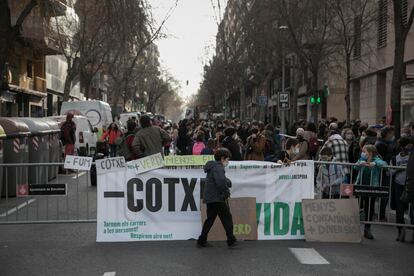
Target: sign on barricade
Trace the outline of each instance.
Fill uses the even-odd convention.
[[[389,196],[389,187],[383,186],[379,186],[359,185],[354,185],[354,195],[364,197],[375,197],[388,198]]]
[[[140,174],[156,169],[164,167],[164,160],[160,152],[156,154],[132,161],[127,163],[128,168],[134,168],[136,172],[136,174]]]
[[[118,171],[124,172],[126,169],[126,165],[125,158],[123,157],[117,157],[113,158],[108,158],[104,159],[96,160],[96,165],[97,175],[101,174],[110,173]]]
[[[167,167],[178,166],[176,167],[185,166],[201,166],[205,165],[208,161],[214,160],[214,156],[212,155],[194,155],[180,156],[177,155],[173,156],[165,156],[164,159],[166,168]]]
[[[92,165],[93,160],[92,157],[75,156],[71,155],[66,155],[64,166],[65,169],[70,169],[77,170],[90,171],[90,169]]]
[[[233,220],[233,232],[237,240],[257,240],[257,230],[256,207],[256,198],[242,197],[244,198],[230,198],[228,201],[230,208]],[[227,240],[225,232],[219,217],[217,217],[214,224],[209,233],[208,237],[208,241],[223,241]],[[202,225],[206,218],[206,204],[201,203],[201,221]]]
[[[306,241],[333,242],[361,242],[360,221],[358,199],[320,199],[310,200],[304,199],[302,202],[302,209],[305,231],[305,235]]]
[[[200,208],[200,203],[206,175],[202,169],[191,169],[179,168],[159,169],[136,175],[135,169],[127,166],[125,170],[116,170],[98,175],[97,195],[98,199],[97,220],[97,242],[106,242],[154,240],[185,240],[198,237],[201,230],[200,221],[201,217]],[[267,162],[251,161],[243,162],[231,162],[226,169],[226,176],[233,182],[232,197],[256,197],[256,217],[258,225],[258,239],[304,239],[304,232],[302,216],[301,199],[314,197],[314,167],[312,161],[297,162],[289,166],[282,166]]]
[[[63,196],[67,195],[67,188],[66,184],[18,184],[16,188],[17,193],[17,197],[36,196],[45,196],[43,195],[52,196]]]

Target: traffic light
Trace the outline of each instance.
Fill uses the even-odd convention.
[[[311,96],[310,100],[310,104],[312,105],[316,104],[320,104],[321,102],[321,98],[318,94],[318,96]]]
[[[316,102],[316,100],[314,96],[311,96],[310,101],[310,102],[313,106]]]

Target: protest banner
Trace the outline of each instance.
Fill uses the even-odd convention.
[[[214,155],[187,155],[181,156],[177,155],[173,155],[171,156],[165,156],[164,159],[166,168],[167,167],[171,167],[176,166],[180,167],[181,166],[201,166],[205,165],[208,161],[214,160]]]
[[[139,159],[128,162],[127,165],[130,169],[131,168],[135,169],[136,173],[136,174],[140,174],[156,169],[164,167],[164,161],[162,156],[160,152],[156,154],[152,155]]]
[[[229,198],[228,202],[231,212],[233,220],[233,232],[237,240],[257,240],[257,230],[256,207],[256,198],[242,197],[244,198]],[[217,217],[213,226],[210,231],[208,235],[208,241],[223,241],[227,240],[225,231],[219,218]],[[203,202],[201,205],[201,226],[207,217],[206,211],[207,207]]]
[[[360,220],[358,204],[358,200],[354,198],[355,199],[320,199],[310,200],[304,199],[302,202],[302,210],[305,229],[305,235],[306,241],[335,242],[361,242]]]
[[[97,192],[98,196],[97,233],[97,241],[104,242],[156,240],[185,240],[198,237],[201,230],[200,219],[200,201],[205,183],[206,173],[200,169],[189,169],[173,167],[150,171],[137,176],[134,169],[125,165],[125,170],[114,170],[98,175]],[[313,182],[314,178],[314,165],[312,161],[297,162],[287,166],[282,166],[274,163],[254,161],[232,162],[226,169],[226,176],[233,182],[232,197],[256,197],[256,216],[258,227],[258,239],[262,240],[285,239],[304,239],[304,230],[302,216],[301,200],[305,198],[312,199],[314,194]]]

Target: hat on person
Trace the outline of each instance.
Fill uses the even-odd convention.
[[[302,128],[298,128],[296,131],[296,135],[298,136],[302,136],[302,138],[305,134],[305,130]]]
[[[329,130],[337,130],[338,128],[338,124],[334,122],[332,122],[329,126]]]

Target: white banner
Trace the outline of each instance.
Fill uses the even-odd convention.
[[[98,204],[97,227],[97,242],[106,242],[156,240],[184,240],[198,237],[201,231],[200,204],[200,197],[205,181],[206,175],[202,169],[188,169],[182,168],[160,169],[144,173],[137,176],[134,167],[128,167],[123,171],[109,172],[103,175],[98,175]],[[258,240],[291,239],[304,239],[304,232],[301,207],[301,199],[312,199],[314,195],[314,166],[312,161],[298,162],[288,166],[281,166],[274,163],[253,161],[231,162],[226,171],[226,176],[233,182],[232,197],[256,197],[257,216],[258,220]]]

